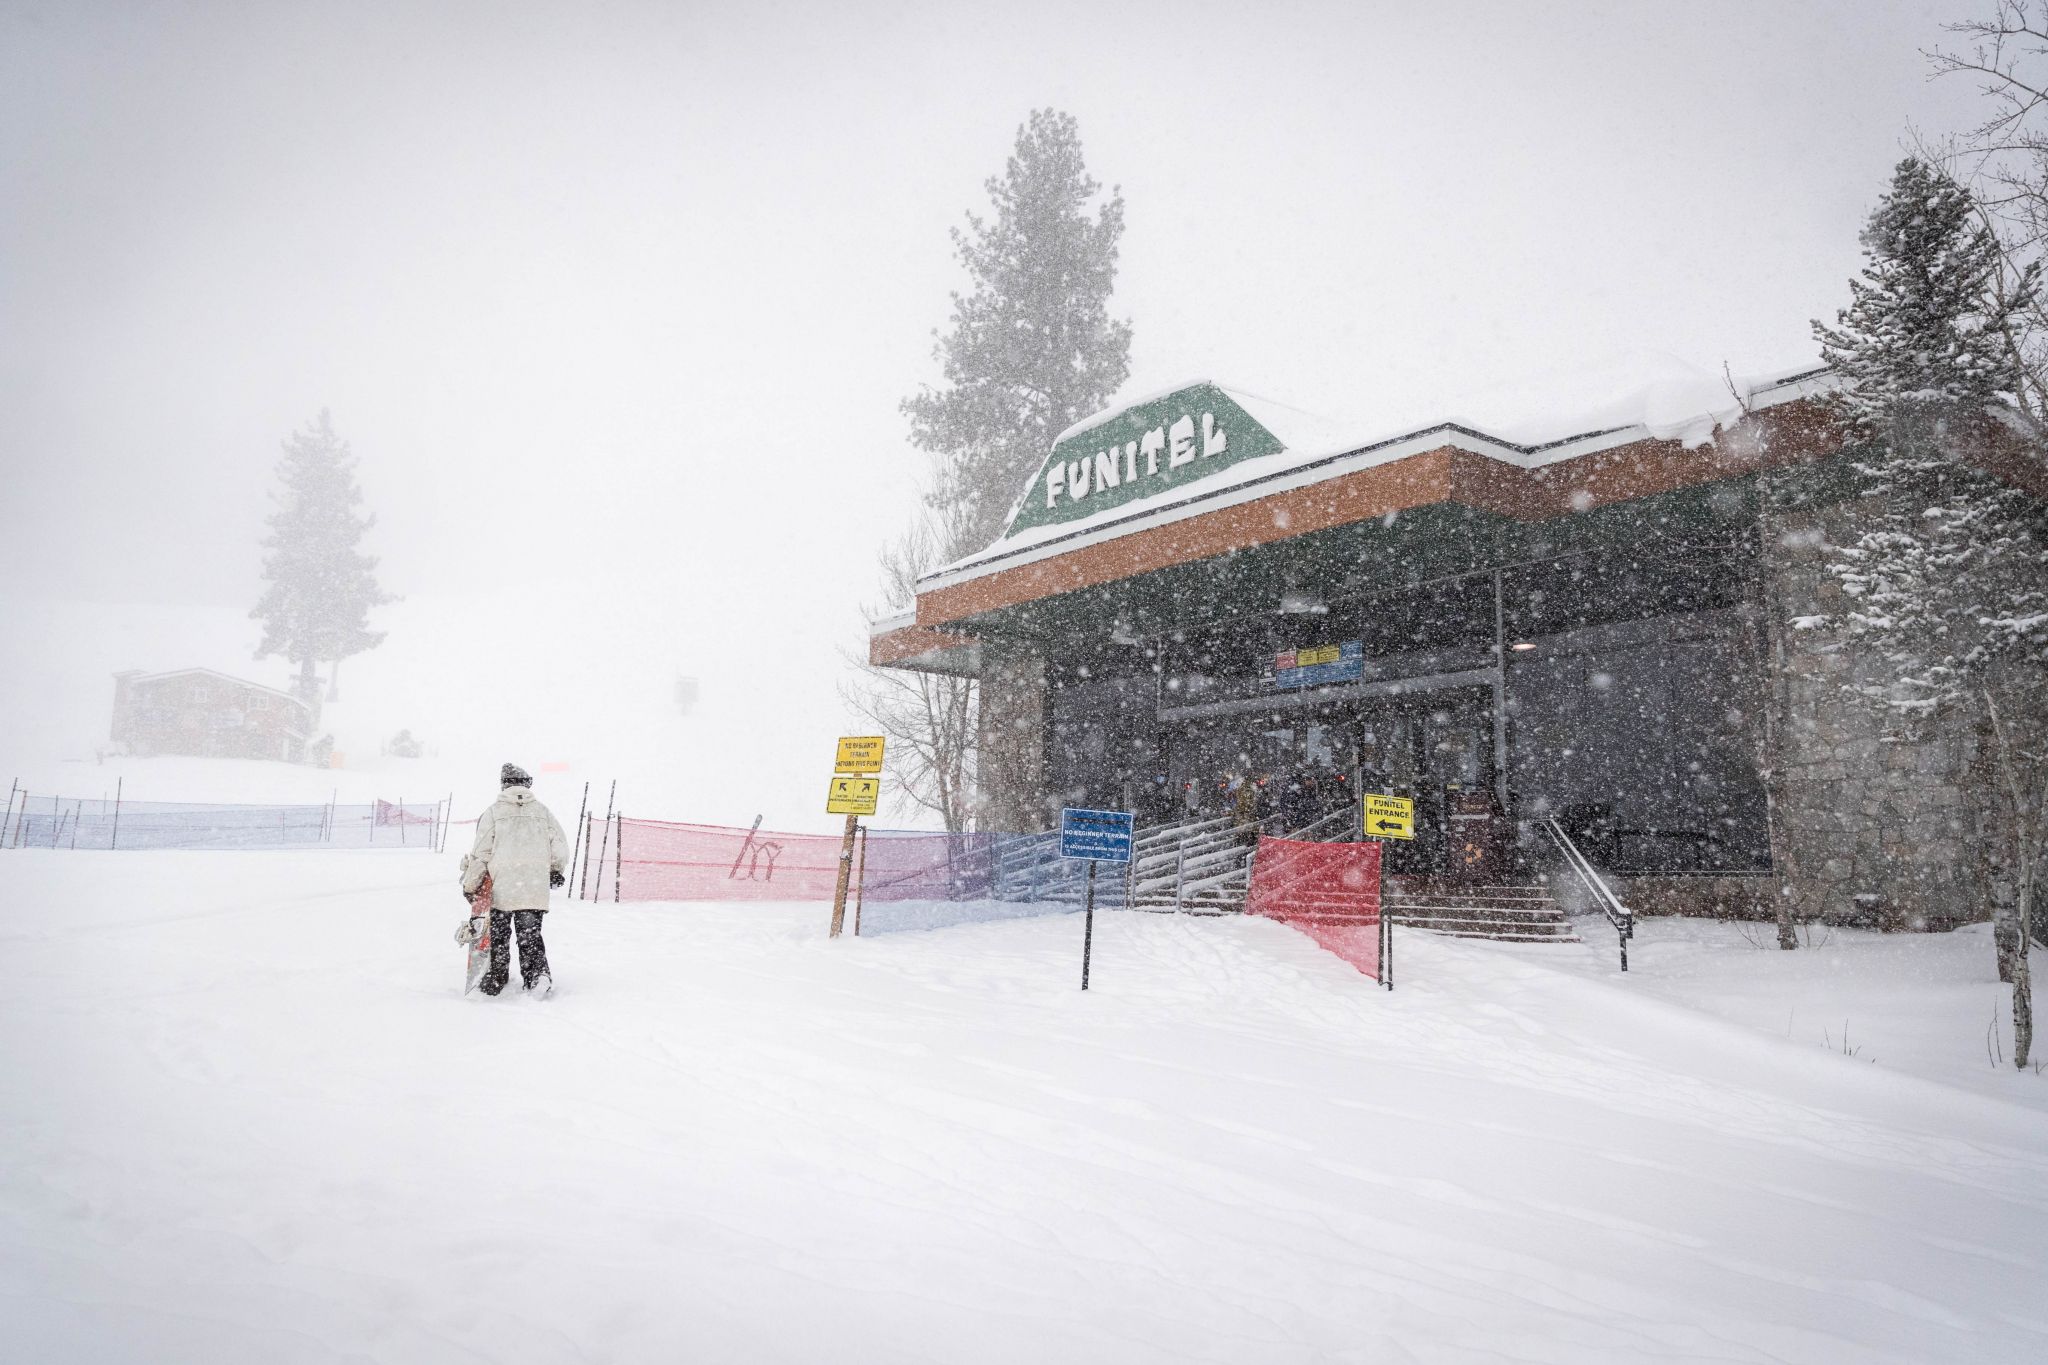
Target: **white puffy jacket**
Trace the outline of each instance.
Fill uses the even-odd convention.
[[[461,886],[466,895],[475,891],[488,871],[493,880],[492,909],[504,911],[548,909],[551,872],[563,870],[569,854],[568,842],[558,821],[527,787],[504,787],[497,801],[479,817],[473,849],[461,863]]]

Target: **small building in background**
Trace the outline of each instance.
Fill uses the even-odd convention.
[[[175,755],[303,761],[316,718],[309,704],[285,692],[201,667],[154,674],[133,670],[116,673],[111,739],[137,756]]]

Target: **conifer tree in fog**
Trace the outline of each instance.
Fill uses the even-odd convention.
[[[952,325],[934,350],[947,383],[903,401],[914,444],[933,455],[936,467],[927,502],[946,513],[955,542],[944,548],[949,559],[985,545],[1001,531],[1003,519],[1062,429],[1104,407],[1128,375],[1131,326],[1108,316],[1123,225],[1123,200],[1116,190],[1096,205],[1101,186],[1087,171],[1076,120],[1065,112],[1035,109],[1020,129],[1003,174],[985,182],[993,216],[968,215],[966,228],[952,230],[955,255],[968,271],[970,289],[953,295]]]
[[[335,431],[325,409],[312,426],[286,439],[277,471],[281,487],[273,496],[277,508],[268,519],[270,534],[263,540],[266,589],[250,615],[264,626],[255,658],[281,655],[300,667],[296,693],[310,704],[318,699],[317,661],[337,661],[375,647],[385,636],[368,628],[368,610],[393,599],[382,591],[373,576],[377,560],[361,553],[358,544],[375,519],[357,511],[362,497],[354,476],[355,458]]]
[[[1826,622],[1854,639],[1872,668],[1861,691],[1908,730],[1952,715],[1973,725],[1982,762],[1974,785],[1988,803],[1987,870],[2001,979],[2014,983],[2015,1052],[2024,1066],[2031,1034],[2026,946],[2035,872],[2043,857],[2048,811],[2048,505],[2014,483],[2048,487],[2041,434],[2018,406],[2023,372],[2009,333],[2015,310],[2028,306],[2038,284],[2032,268],[2002,287],[2000,250],[1965,188],[1917,156],[1901,162],[1862,236],[1867,263],[1834,327],[1814,324],[1824,357],[1844,382],[1834,404],[1853,441],[1870,517],[1852,538],[1831,548],[1829,565],[1847,605]],[[2009,465],[2007,482],[1980,467],[1992,451]]]
[[[1003,529],[1003,520],[1062,429],[1104,407],[1128,375],[1131,325],[1108,316],[1123,225],[1123,202],[1116,190],[1098,204],[1101,186],[1087,171],[1075,118],[1050,109],[1033,111],[1020,129],[1002,175],[985,182],[992,216],[967,215],[966,228],[951,232],[955,255],[968,272],[969,289],[954,293],[951,326],[934,349],[946,382],[903,401],[913,443],[933,458],[924,516],[880,555],[887,606],[898,611],[913,599],[918,576],[987,544]],[[852,658],[862,677],[846,690],[849,704],[890,738],[906,800],[937,815],[949,830],[965,830],[973,820],[980,696],[974,678],[874,668],[862,654]]]

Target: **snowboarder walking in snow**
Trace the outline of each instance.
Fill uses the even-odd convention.
[[[557,818],[532,795],[530,775],[509,762],[501,767],[501,795],[479,818],[473,850],[461,861],[461,885],[465,894],[474,894],[487,876],[491,877],[490,966],[480,985],[485,994],[496,995],[504,988],[509,976],[511,936],[517,933],[522,981],[527,992],[543,998],[553,990],[542,934],[542,917],[548,908],[550,888],[564,886],[568,844]]]

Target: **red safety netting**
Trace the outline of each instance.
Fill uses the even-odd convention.
[[[610,822],[594,817],[586,821],[585,844],[574,892],[588,899],[642,901],[830,901],[834,895],[843,837],[614,817]],[[992,874],[994,835],[869,831],[857,849],[860,892],[866,900],[937,900],[987,896]]]
[[[1383,981],[1380,845],[1371,842],[1350,844],[1303,842],[1261,837],[1257,844],[1246,908],[1248,912],[1273,918],[1302,931],[1323,947],[1378,981]]]

